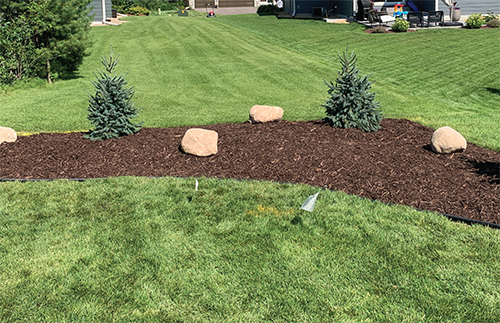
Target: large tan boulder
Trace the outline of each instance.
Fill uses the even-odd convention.
[[[251,109],[249,115],[251,123],[262,123],[280,120],[283,116],[283,109],[279,107],[271,106],[258,105],[254,105]]]
[[[459,152],[461,152],[465,150],[467,146],[467,143],[465,139],[460,133],[453,129],[449,127],[443,127],[436,130],[433,134],[431,140],[431,147],[434,152],[444,154]]]
[[[11,128],[5,127],[0,127],[0,143],[5,142],[15,142],[17,139],[17,135],[15,131]]]
[[[204,157],[213,155],[217,153],[217,149],[218,133],[214,131],[202,129],[194,128],[186,131],[184,136],[181,141],[181,149],[184,153],[191,154],[197,156]]]

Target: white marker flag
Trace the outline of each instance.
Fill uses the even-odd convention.
[[[300,209],[307,210],[305,211],[313,212],[315,204],[315,203],[319,194],[319,192],[315,194],[310,196],[305,200]]]
[[[199,190],[198,189],[198,186],[199,184],[197,180],[198,179],[195,179],[196,183],[195,181],[195,191]]]

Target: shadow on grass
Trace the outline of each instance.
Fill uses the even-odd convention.
[[[485,89],[492,93],[500,96],[500,89],[488,87],[485,87]]]
[[[69,72],[62,75],[61,74],[60,79],[63,80],[71,80],[83,78],[78,72]]]

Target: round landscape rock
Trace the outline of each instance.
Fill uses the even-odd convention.
[[[462,152],[467,148],[467,143],[464,137],[458,132],[450,127],[442,127],[434,131],[431,140],[431,145],[432,151],[442,154],[446,154],[458,152]]]
[[[192,129],[188,129],[185,134],[181,141],[181,149],[184,153],[193,155],[201,157],[205,157],[213,155],[217,153],[218,133],[214,131],[202,129],[194,128]]]
[[[249,116],[251,123],[264,123],[268,122],[281,120],[283,116],[283,109],[279,107],[273,106],[258,105],[254,105],[249,112]]]
[[[5,127],[0,127],[0,143],[5,142],[15,142],[17,139],[17,135],[15,131],[11,128]]]

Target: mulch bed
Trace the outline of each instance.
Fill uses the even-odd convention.
[[[150,176],[209,177],[265,180],[294,183],[304,183],[390,203],[410,205],[418,209],[436,211],[447,214],[500,224],[500,153],[470,144],[464,153],[441,155],[432,152],[429,145],[433,130],[408,120],[383,119],[381,130],[368,134],[357,129],[332,128],[320,121],[294,122],[282,121],[263,124],[230,124],[208,125],[201,128],[218,131],[219,136],[218,153],[210,157],[197,157],[179,152],[179,144],[188,127],[168,128],[145,128],[136,134],[106,141],[91,141],[82,138],[83,133],[45,133],[18,138],[17,142],[0,144],[0,178],[35,179],[78,178],[97,178],[119,176]]]
[[[382,33],[377,33],[373,31],[373,28],[369,28],[364,31],[365,33],[374,34],[380,34]],[[396,32],[392,30],[389,30],[388,27],[384,33],[399,33],[397,32]],[[408,29],[407,33],[408,32],[417,32],[417,29]],[[402,32],[398,32],[400,33]]]

